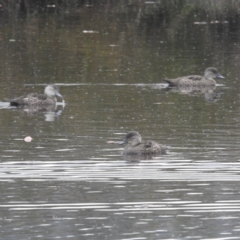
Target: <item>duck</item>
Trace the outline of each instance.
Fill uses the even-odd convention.
[[[123,141],[118,144],[127,144],[123,151],[123,154],[129,154],[127,155],[136,154],[165,154],[167,149],[167,147],[163,145],[156,143],[158,142],[147,140],[149,141],[142,142],[142,138],[140,134],[136,131],[131,131],[127,133]]]
[[[53,84],[50,84],[45,87],[44,94],[32,93],[16,98],[8,100],[10,102],[10,106],[16,106],[14,107],[25,106],[38,106],[55,105],[57,101],[57,100],[56,96],[62,98],[63,100],[63,96],[59,93],[59,87]]]
[[[204,76],[196,75],[185,76],[174,79],[169,79],[167,78],[163,79],[164,81],[168,83],[170,87],[183,86],[212,86],[216,85],[216,80],[215,82],[214,78],[218,78],[222,79],[224,78],[218,71],[215,67],[207,67],[204,72]]]

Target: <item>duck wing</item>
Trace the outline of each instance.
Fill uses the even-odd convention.
[[[9,100],[10,104],[10,106],[14,106],[29,105],[36,104],[47,99],[47,96],[43,94],[32,93],[27,95],[26,95],[13,99]]]
[[[188,76],[182,78],[187,78],[187,79],[195,81],[199,81],[203,79],[203,77],[199,75],[192,75]]]
[[[152,141],[146,141],[144,144],[145,152],[148,153],[158,153],[162,154],[166,153],[167,147],[163,145],[156,143],[158,142]]]
[[[160,153],[161,151],[160,145],[157,143],[153,141],[146,141],[144,144],[145,152],[148,153]]]
[[[164,78],[163,81],[167,82],[171,88],[172,87],[177,86],[179,81],[178,79],[172,79]]]
[[[203,77],[199,75],[188,75],[190,76],[185,76],[174,79],[167,79],[169,78],[162,79],[170,85],[168,86],[178,86],[179,84],[180,83],[185,82],[183,83],[188,83],[192,81],[198,81],[202,80]]]

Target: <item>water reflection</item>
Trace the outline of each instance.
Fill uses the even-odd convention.
[[[58,118],[62,113],[64,109],[65,105],[65,103],[58,103],[55,105],[37,106],[26,106],[18,107],[17,110],[22,111],[26,113],[30,116],[39,116],[44,115],[45,117],[45,121],[49,121],[49,122],[57,120]]]
[[[123,154],[123,158],[126,162],[131,163],[137,163],[141,161],[142,160],[153,160],[157,157],[159,156],[155,154],[145,154],[131,155]]]
[[[169,92],[176,93],[178,93],[191,96],[195,96],[204,95],[204,98],[206,102],[214,102],[218,101],[223,93],[224,92],[215,92],[215,91],[217,87],[215,86],[204,86],[200,87],[196,86],[180,86],[176,87],[167,87],[165,90]]]
[[[9,102],[0,102],[0,109],[9,109],[13,111],[23,112],[27,114],[29,116],[43,116],[45,117],[45,121],[52,122],[52,121],[56,121],[62,113],[65,107],[65,102],[57,102],[56,105],[47,105],[43,106],[33,105],[27,105],[16,107],[11,107]]]

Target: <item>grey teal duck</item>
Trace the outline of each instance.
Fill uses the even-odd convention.
[[[134,131],[129,131],[131,132],[127,133],[124,139],[120,144],[127,144],[123,151],[123,154],[162,154],[166,153],[166,151],[167,147],[158,143],[154,141],[148,141],[142,142],[142,138],[140,134],[138,132]]]
[[[48,85],[45,87],[44,94],[32,93],[13,99],[9,100],[10,104],[10,106],[17,106],[15,107],[30,105],[28,106],[33,106],[33,105],[37,106],[54,105],[55,105],[57,101],[56,96],[62,98],[63,98],[61,94],[60,95],[58,86],[51,84],[52,85]]]
[[[218,71],[217,69],[213,67],[208,67],[204,72],[204,76],[195,75],[185,76],[174,79],[164,79],[171,87],[180,86],[211,86],[216,85],[216,80],[215,82],[214,78],[224,78]]]

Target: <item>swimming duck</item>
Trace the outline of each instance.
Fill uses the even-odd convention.
[[[217,69],[213,67],[208,67],[204,72],[204,76],[195,75],[185,76],[174,79],[165,79],[163,80],[170,84],[168,85],[172,87],[177,86],[204,86],[208,85],[208,86],[217,84],[215,83],[217,82],[213,79],[216,78],[224,78],[218,71]]]
[[[154,141],[150,141],[142,142],[142,138],[140,134],[138,132],[134,131],[129,131],[131,132],[127,133],[124,139],[120,144],[127,144],[123,151],[123,154],[162,154],[166,153],[166,146],[161,145]]]
[[[52,85],[48,85],[45,87],[44,94],[32,93],[13,99],[9,100],[10,102],[10,106],[14,106],[19,107],[17,106],[34,105],[42,106],[47,105],[55,105],[57,101],[56,96],[63,98],[61,94],[60,95],[58,86],[51,84]]]

